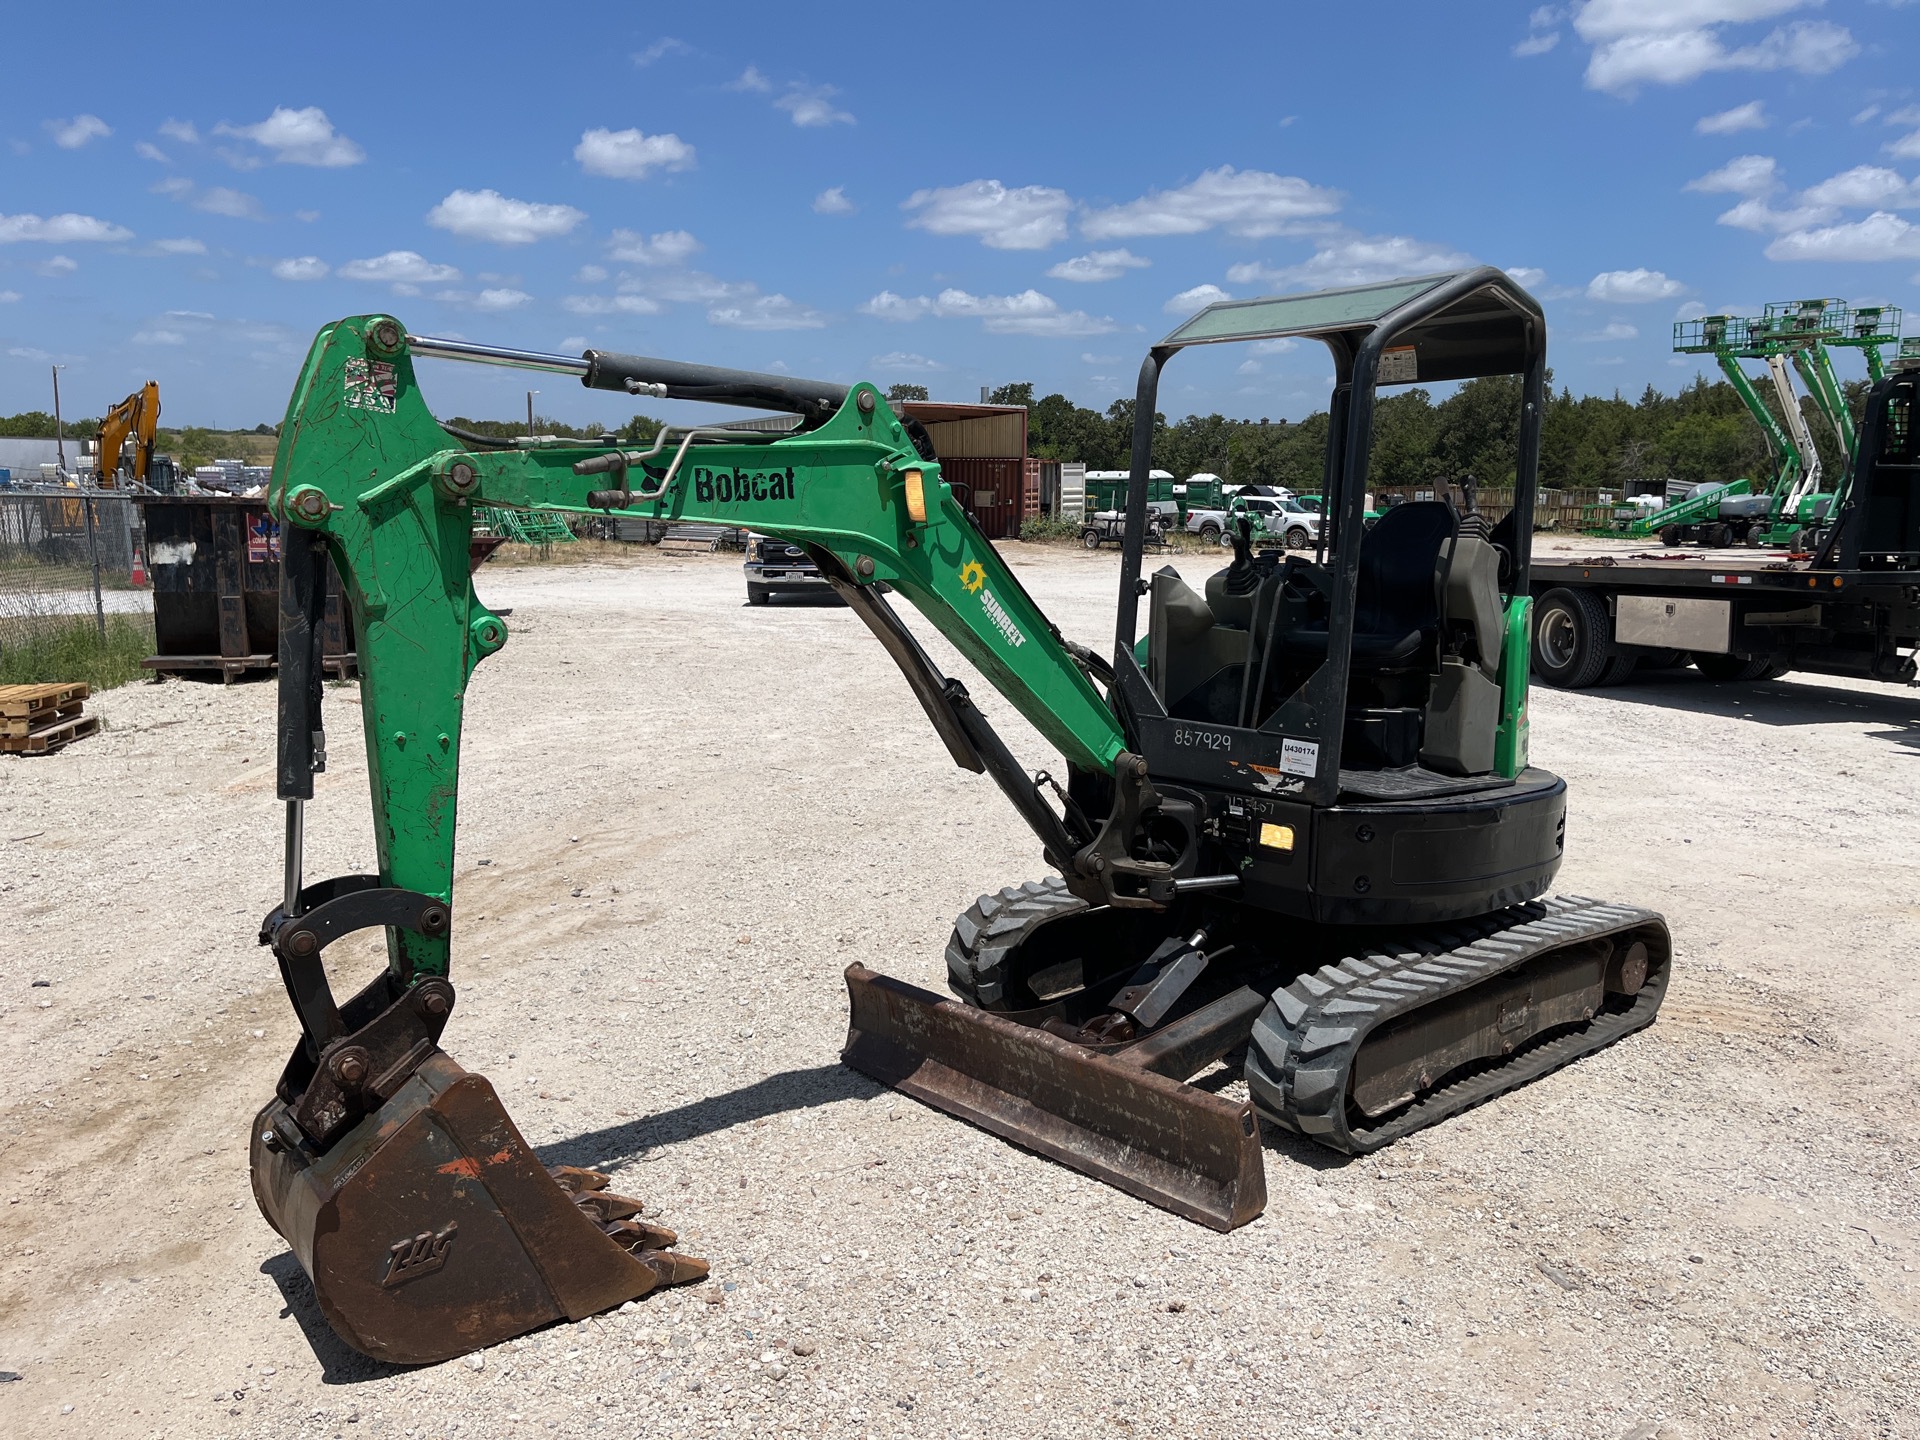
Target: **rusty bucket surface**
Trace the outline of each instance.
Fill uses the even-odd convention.
[[[850,1030],[843,1058],[850,1066],[900,1091],[1174,1213],[1225,1233],[1259,1216],[1265,1205],[1264,1167],[1256,1119],[1250,1104],[1233,1102],[1054,1035],[886,977],[855,963],[846,970],[851,1006]]]
[[[490,1084],[436,1050],[394,1096],[318,1157],[267,1140],[286,1107],[278,1099],[261,1112],[254,1126],[251,1156],[255,1200],[308,1272],[326,1320],[345,1341],[369,1357],[397,1363],[431,1363],[455,1357],[559,1320],[583,1318],[670,1283],[702,1278],[706,1263],[666,1251],[675,1236],[637,1219],[639,1204],[604,1192],[606,1178],[590,1171],[543,1167],[507,1114]]]

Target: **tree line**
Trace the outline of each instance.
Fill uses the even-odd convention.
[[[1677,479],[1693,483],[1771,476],[1767,445],[1761,430],[1730,383],[1699,377],[1672,396],[1649,384],[1636,401],[1553,390],[1550,372],[1539,469],[1543,486],[1571,489],[1623,488],[1627,481]],[[1507,376],[1469,380],[1438,404],[1424,387],[1380,392],[1376,402],[1371,477],[1375,487],[1413,487],[1470,476],[1485,487],[1509,486],[1515,478],[1521,379]],[[1192,415],[1171,423],[1156,413],[1152,464],[1178,477],[1208,471],[1235,483],[1278,485],[1309,493],[1321,489],[1329,416],[1323,409],[1300,420],[1231,420],[1220,414]],[[990,402],[1027,408],[1031,455],[1120,471],[1130,467],[1134,401],[1118,399],[1103,412],[1074,404],[1058,392],[1036,399],[1030,382],[1015,382],[991,391]],[[1844,460],[1830,425],[1804,396],[1800,404],[1827,476],[1837,476]],[[1844,386],[1857,425],[1868,384],[1858,380]],[[926,399],[922,386],[895,386],[889,398]],[[1761,393],[1778,420],[1781,414],[1771,390]]]

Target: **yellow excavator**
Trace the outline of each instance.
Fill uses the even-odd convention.
[[[136,484],[148,484],[154,454],[156,430],[161,407],[157,382],[149,380],[144,386],[110,408],[102,418],[96,435],[99,481],[101,488],[115,488],[119,478],[121,450],[130,436],[133,440],[131,479]]]

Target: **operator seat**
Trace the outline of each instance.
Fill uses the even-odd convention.
[[[1362,538],[1359,555],[1351,668],[1357,672],[1374,672],[1415,667],[1430,650],[1442,624],[1435,575],[1456,536],[1459,522],[1453,508],[1442,500],[1406,503],[1389,510]],[[1279,648],[1290,659],[1309,661],[1325,658],[1328,644],[1328,624],[1325,620],[1287,630],[1278,637]]]

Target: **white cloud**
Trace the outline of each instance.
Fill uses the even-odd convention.
[[[1292,232],[1302,222],[1334,214],[1341,206],[1340,192],[1313,185],[1301,178],[1254,170],[1237,171],[1231,166],[1222,166],[1183,186],[1165,191],[1154,191],[1134,201],[1088,213],[1081,222],[1081,232],[1091,240],[1198,233],[1217,227],[1239,237],[1259,238]]]
[[[864,314],[891,321],[910,321],[930,316],[940,318],[979,318],[985,330],[993,333],[1068,336],[1081,336],[1108,333],[1117,328],[1112,319],[1091,316],[1082,311],[1064,311],[1049,297],[1031,288],[1016,295],[976,295],[951,287],[935,297],[903,297],[891,291],[882,291],[859,308]]]
[[[455,290],[438,291],[434,298],[449,305],[482,312],[495,313],[515,309],[529,302],[533,297],[524,291],[508,287],[482,289],[477,293]]]
[[[1685,189],[1707,193],[1728,193],[1753,196],[1764,194],[1776,189],[1780,183],[1778,164],[1774,157],[1748,154],[1736,157],[1719,168],[1688,183]]]
[[[1249,358],[1236,367],[1236,372],[1245,375],[1253,375],[1263,373],[1264,367],[1261,362],[1255,359]]]
[[[1512,48],[1512,55],[1521,58],[1528,58],[1547,53],[1556,47],[1561,37],[1557,31],[1533,35],[1515,44]]]
[[[991,248],[1011,250],[1044,249],[1065,238],[1072,202],[1064,190],[1039,186],[1008,188],[997,180],[978,180],[961,185],[915,191],[901,207],[915,213],[906,224],[939,235],[972,235]]]
[[[654,170],[680,171],[693,168],[696,150],[673,133],[646,135],[637,128],[618,131],[597,128],[585,131],[573,153],[576,160],[587,173],[614,178],[643,179]]]
[[[1635,326],[1621,322],[1614,322],[1608,324],[1598,331],[1582,335],[1578,337],[1582,342],[1595,343],[1618,342],[1637,338],[1639,333]]]
[[[1870,209],[1897,209],[1920,208],[1920,180],[1910,182],[1889,168],[1860,165],[1822,181],[1803,192],[1799,198],[1802,203],[1810,205]]]
[[[1648,303],[1676,298],[1686,292],[1686,287],[1657,270],[1637,269],[1598,273],[1587,286],[1587,298],[1606,303]]]
[[[56,145],[64,149],[80,149],[93,140],[108,137],[113,133],[103,120],[89,113],[84,113],[68,119],[45,121],[45,127]]]
[[[589,264],[581,267],[573,277],[577,282],[589,284],[596,284],[604,281],[609,278],[609,273],[605,268],[598,265]]]
[[[1171,297],[1163,306],[1165,313],[1184,317],[1190,315],[1211,304],[1232,299],[1231,295],[1220,287],[1209,283],[1203,283]]]
[[[558,344],[557,349],[563,353],[574,351],[585,351],[589,346],[588,338],[583,335],[564,337]]]
[[[236,126],[223,123],[216,126],[213,133],[247,140],[267,150],[277,163],[337,169],[361,163],[366,157],[362,147],[336,131],[324,111],[318,107],[275,107],[267,119],[252,125]]]
[[[1886,115],[1883,123],[1890,126],[1915,125],[1920,123],[1920,105],[1909,105]]]
[[[1288,353],[1298,348],[1298,340],[1288,337],[1261,340],[1253,342],[1249,348],[1253,354],[1277,354]]]
[[[812,202],[812,209],[817,213],[825,215],[845,215],[855,213],[857,206],[846,197],[844,186],[834,186],[820,192]]]
[[[757,287],[749,283],[728,282],[702,271],[668,269],[663,271],[635,276],[623,276],[619,288],[624,293],[643,293],[654,299],[674,303],[710,303],[747,298],[758,293]]]
[[[671,55],[686,53],[691,49],[686,43],[672,37],[663,37],[652,42],[641,50],[633,54],[632,59],[637,68],[647,68],[659,60]]]
[[[198,144],[201,138],[195,126],[190,122],[169,118],[158,127],[158,133],[165,137],[187,144]]]
[[[892,351],[885,354],[872,357],[868,364],[877,371],[890,372],[910,371],[915,372],[932,372],[946,369],[942,364],[915,352]]]
[[[1885,148],[1888,153],[1896,158],[1909,159],[1920,159],[1920,128],[1889,144]]]
[[[1371,283],[1381,280],[1464,268],[1474,262],[1471,256],[1440,245],[1405,236],[1367,236],[1347,235],[1324,241],[1314,255],[1297,265],[1275,268],[1254,261],[1230,266],[1226,277],[1231,283],[1308,289]]]
[[[614,296],[580,295],[563,297],[561,305],[571,313],[582,315],[654,315],[661,312],[662,306],[657,302],[645,296],[634,294],[625,294]]]
[[[613,260],[651,266],[680,264],[703,248],[690,232],[682,230],[659,232],[648,237],[632,230],[616,229],[609,240],[609,255]]]
[[[395,250],[373,258],[350,261],[340,266],[338,272],[340,278],[355,281],[418,284],[443,283],[460,279],[460,272],[454,266],[432,263],[412,250]]]
[[[832,85],[806,86],[795,84],[785,94],[773,102],[776,108],[787,111],[795,125],[804,128],[820,128],[834,125],[855,123],[855,117],[850,113],[837,108],[832,102],[832,97],[839,92]]]
[[[1128,270],[1148,267],[1151,261],[1134,255],[1125,248],[1110,250],[1098,250],[1057,263],[1045,273],[1051,278],[1083,283],[1109,281],[1118,278]]]
[[[32,214],[0,215],[0,244],[19,242],[40,242],[52,244],[123,241],[132,238],[132,232],[124,227],[86,215],[69,212],[45,217]]]
[[[34,267],[40,275],[51,278],[59,278],[74,273],[79,267],[77,262],[64,255],[56,255]]]
[[[1890,212],[1877,211],[1862,220],[1789,233],[1774,240],[1766,249],[1767,258],[1783,261],[1802,260],[1868,262],[1920,260],[1920,229]]]
[[[503,196],[491,188],[477,191],[454,190],[427,214],[428,223],[460,236],[506,245],[525,244],[570,233],[586,216],[584,212],[567,205],[530,202]]]
[[[778,293],[769,295],[756,296],[744,303],[719,306],[709,309],[707,318],[713,325],[759,331],[768,331],[822,328],[826,323],[825,316]]]
[[[266,218],[257,198],[244,192],[226,187],[212,187],[193,193],[192,205],[203,212],[231,218],[262,220]]]
[[[1531,291],[1544,283],[1548,277],[1546,271],[1535,267],[1519,266],[1505,266],[1505,273],[1522,286]]]
[[[772,82],[751,63],[734,81],[728,83],[724,88],[731,91],[759,93],[768,93],[773,89]]]
[[[138,344],[174,346],[188,344],[188,337],[180,332],[161,328],[139,331],[131,337],[132,343]]]
[[[271,273],[281,280],[299,282],[317,281],[325,278],[331,273],[331,266],[314,255],[282,259],[271,266]]]
[[[1826,206],[1797,206],[1787,209],[1775,209],[1764,197],[1754,196],[1743,200],[1717,217],[1717,224],[1764,233],[1792,230],[1822,223],[1835,217],[1835,210]]]
[[[0,304],[11,303],[18,302],[21,298],[20,292],[9,290],[0,290]]]
[[[1724,25],[1755,22],[1821,3],[1817,0],[1587,0],[1572,17],[1575,31],[1593,47],[1586,74],[1589,88],[1630,96],[1641,84],[1683,84],[1711,71],[1741,70],[1760,71],[1791,70],[1807,74],[1828,74],[1860,51],[1847,29],[1825,21],[1800,21],[1775,29],[1753,44],[1730,49],[1721,36]]]
[[[1567,14],[1561,6],[1542,6],[1535,9],[1529,17],[1529,36],[1512,47],[1512,53],[1518,58],[1528,58],[1547,53],[1557,46],[1561,35],[1557,28]]]
[[[1725,135],[1767,128],[1770,122],[1766,115],[1763,101],[1755,100],[1729,109],[1702,117],[1696,122],[1695,131],[1700,134]]]
[[[156,146],[146,141],[137,141],[134,147],[136,153],[139,157],[156,163],[165,164],[171,163],[170,157]]]

